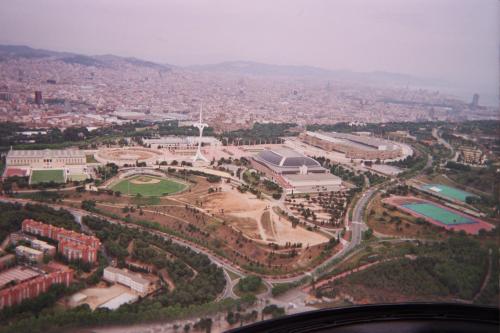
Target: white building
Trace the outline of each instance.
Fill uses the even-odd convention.
[[[125,269],[120,269],[113,267],[105,267],[103,274],[103,279],[109,282],[118,283],[122,284],[137,292],[141,294],[147,294],[149,290],[151,283],[150,281],[142,277],[140,274],[131,272]]]
[[[84,151],[72,149],[64,150],[52,150],[46,149],[44,150],[11,150],[7,153],[6,162],[7,167],[17,166],[21,166],[39,169],[63,168],[69,166],[82,166],[86,164],[86,157]]]
[[[17,258],[18,257],[24,258],[32,262],[41,262],[43,259],[44,253],[41,251],[27,247],[22,245],[18,245],[15,250]]]
[[[151,148],[158,149],[164,148],[174,150],[196,149],[198,144],[199,138],[198,136],[188,136],[184,137],[172,136],[165,137],[150,139],[143,139],[143,142],[148,145],[151,145]],[[201,139],[202,145],[207,146],[220,146],[222,145],[221,141],[214,137],[202,137]]]

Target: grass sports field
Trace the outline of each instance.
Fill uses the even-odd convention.
[[[64,175],[64,171],[59,169],[55,170],[33,170],[31,176],[31,184],[48,183],[48,182],[63,183],[65,182]]]
[[[440,184],[426,184],[428,185],[424,185],[421,187],[433,193],[434,193],[439,196],[445,197],[451,199],[460,201],[465,202],[467,197],[475,197],[475,195],[468,192],[464,191],[448,186]]]
[[[432,204],[430,203],[409,203],[402,206],[416,213],[435,220],[446,225],[468,224],[476,222],[467,218],[466,217]]]
[[[138,194],[145,197],[157,197],[179,192],[186,188],[186,185],[175,181],[158,177],[141,175],[126,179],[124,179],[111,186],[112,191],[118,191],[125,195],[130,195],[134,196]]]

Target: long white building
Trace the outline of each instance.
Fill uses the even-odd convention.
[[[164,137],[151,139],[143,139],[144,143],[151,146],[151,148],[158,149],[164,148],[173,150],[196,149],[198,144],[199,137],[195,136],[187,136],[183,137],[173,136],[168,136]],[[218,146],[222,145],[221,141],[214,137],[201,137],[202,145],[207,146]]]
[[[151,283],[150,281],[142,277],[140,274],[131,272],[125,269],[121,269],[113,267],[106,267],[103,272],[103,279],[109,282],[118,283],[122,284],[139,293],[144,295],[148,293]]]
[[[44,150],[11,150],[7,153],[6,160],[6,166],[21,166],[40,169],[62,168],[69,166],[86,165],[86,157],[84,151],[72,149],[62,150],[54,150],[46,149]]]

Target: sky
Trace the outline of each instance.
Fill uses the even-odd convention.
[[[177,65],[207,64],[228,61],[253,61],[273,64],[302,65],[358,71],[389,71],[442,80],[467,94],[477,91],[488,99],[499,93],[499,0],[218,0],[0,0],[0,43],[20,45],[86,54],[111,54],[134,57]]]

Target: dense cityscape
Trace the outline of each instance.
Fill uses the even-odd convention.
[[[331,124],[339,122],[374,122],[439,120],[448,121],[491,119],[496,117],[496,108],[479,106],[480,96],[471,97],[471,102],[466,102],[438,91],[407,86],[400,87],[363,84],[350,78],[338,79],[336,74],[306,75],[296,78],[291,71],[272,72],[276,66],[266,67],[270,75],[254,75],[236,71],[246,66],[249,72],[259,69],[259,64],[245,63],[227,63],[215,67],[205,66],[182,68],[133,59],[110,56],[91,57],[12,46],[0,46],[0,56],[4,59],[0,64],[0,120],[12,120],[39,127],[78,126],[92,127],[123,123],[128,120],[156,121],[161,120],[175,120],[186,122],[195,120],[201,101],[203,101],[206,121],[217,131],[251,128],[254,123],[291,122],[303,126],[311,123],[312,118],[316,124]]]

